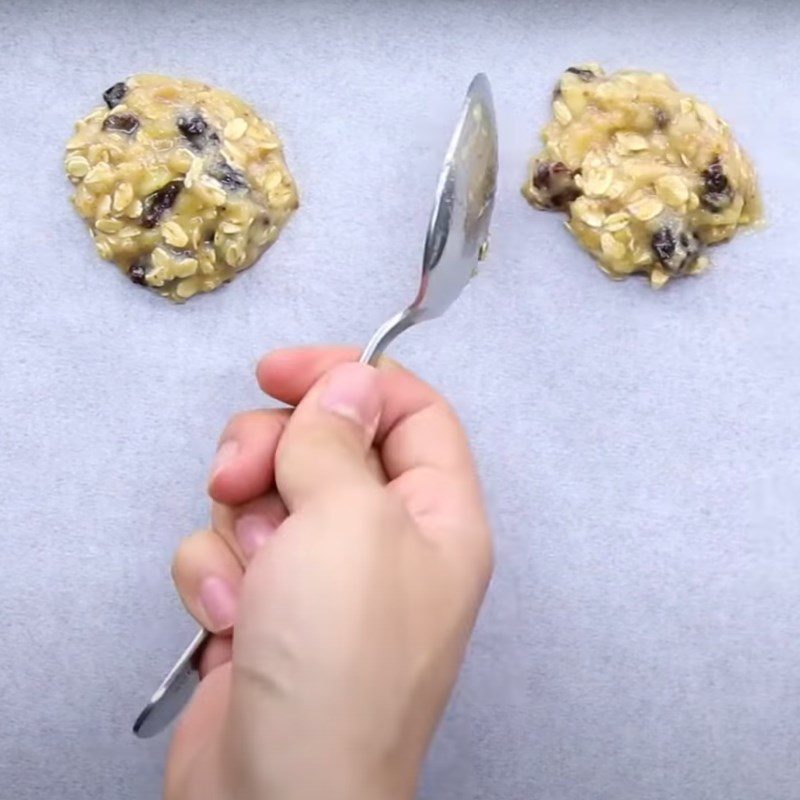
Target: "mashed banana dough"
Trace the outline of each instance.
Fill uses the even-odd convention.
[[[298,202],[295,184],[284,162],[281,142],[271,126],[257,117],[252,109],[234,96],[203,84],[156,75],[138,75],[112,86],[102,95],[106,104],[76,124],[76,132],[67,145],[65,169],[75,187],[74,206],[89,225],[98,252],[104,259],[113,260],[134,283],[148,286],[174,301],[182,301],[200,292],[211,291],[249,266],[275,241]]]
[[[610,277],[621,278],[633,273],[647,273],[653,286],[662,287],[670,278],[702,271],[710,263],[702,253],[705,246],[731,239],[738,228],[759,222],[761,210],[754,169],[725,124],[709,106],[677,90],[665,75],[625,71],[606,76],[600,67],[593,64],[570,68],[562,75],[553,95],[553,118],[543,130],[544,151],[532,159],[523,194],[535,207],[568,212],[567,227]]]

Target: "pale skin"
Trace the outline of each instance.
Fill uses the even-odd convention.
[[[405,369],[387,361],[377,369],[353,363],[358,352],[342,348],[308,348],[274,352],[260,361],[256,375],[264,392],[289,406],[286,410],[259,410],[235,416],[223,431],[209,481],[212,510],[210,527],[183,540],[174,558],[173,573],[178,592],[190,613],[214,635],[200,660],[202,682],[173,735],[165,776],[164,800],[409,800],[414,797],[423,758],[452,689],[492,570],[491,541],[478,481],[466,436],[453,411],[434,390]]]

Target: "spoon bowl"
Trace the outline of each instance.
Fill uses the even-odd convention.
[[[425,242],[420,285],[417,296],[409,306],[382,325],[373,336],[361,356],[361,363],[374,363],[389,344],[401,333],[417,323],[439,317],[450,307],[476,272],[478,261],[484,259],[488,247],[490,222],[494,204],[498,163],[498,149],[496,121],[491,89],[488,79],[482,72],[472,80],[440,174]]]

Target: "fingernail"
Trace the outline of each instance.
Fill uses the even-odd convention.
[[[253,514],[243,516],[236,521],[234,528],[234,533],[241,549],[246,558],[251,558],[255,553],[267,540],[274,532],[276,528],[271,522],[262,515]]]
[[[348,363],[334,368],[329,375],[321,396],[321,407],[325,410],[351,420],[361,427],[368,429],[375,426],[380,412],[380,400],[377,386],[378,374],[374,368],[359,363]]]
[[[200,589],[200,602],[211,625],[212,632],[219,632],[227,629],[233,626],[237,602],[234,590],[226,580],[216,576],[209,576],[202,581]]]
[[[219,447],[213,458],[211,465],[209,481],[213,480],[238,453],[239,446],[236,440],[231,439],[223,442]]]

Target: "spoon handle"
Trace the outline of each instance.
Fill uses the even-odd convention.
[[[133,732],[138,738],[149,738],[156,735],[166,728],[180,712],[191,697],[199,681],[199,675],[196,668],[198,655],[210,637],[210,633],[201,628],[154,693],[134,723]]]
[[[416,320],[414,312],[410,307],[392,317],[379,327],[373,335],[359,358],[360,363],[375,366],[380,357],[391,342],[403,332],[415,324]]]

